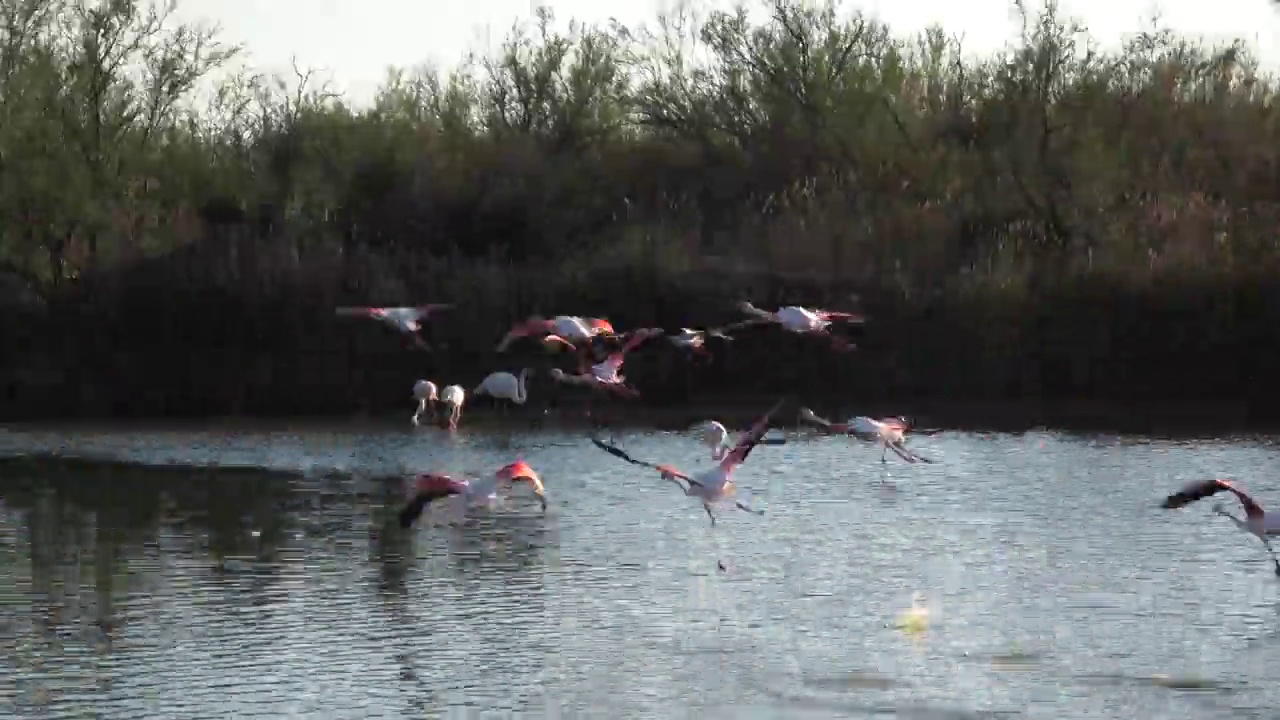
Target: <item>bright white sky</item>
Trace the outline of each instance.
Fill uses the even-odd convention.
[[[351,100],[367,101],[384,78],[388,66],[412,67],[428,61],[447,68],[468,52],[497,46],[515,21],[530,18],[539,0],[179,0],[179,13],[185,19],[204,19],[221,23],[224,40],[244,43],[254,66],[261,71],[287,70],[294,55],[302,66],[324,71]],[[1063,13],[1081,19],[1101,43],[1116,46],[1126,34],[1149,27],[1149,20],[1158,9],[1164,24],[1188,34],[1194,33],[1212,43],[1242,37],[1253,45],[1267,66],[1280,68],[1280,7],[1267,0],[1166,0],[1061,0]],[[969,51],[995,51],[1017,35],[1008,0],[845,0],[845,8],[858,8],[885,21],[899,34],[912,33],[938,22],[951,34],[962,34]],[[631,26],[650,21],[675,0],[544,0],[556,13],[557,25],[572,18],[593,24],[613,17]],[[699,0],[699,8],[729,8],[734,0]]]

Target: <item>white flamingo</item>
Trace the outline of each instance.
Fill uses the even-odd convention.
[[[449,497],[457,497],[462,501],[454,507],[459,513],[464,512],[468,505],[477,504],[492,505],[497,499],[498,490],[504,483],[527,482],[531,484],[543,510],[547,507],[545,488],[537,473],[525,461],[517,459],[489,476],[457,479],[445,474],[428,473],[417,476],[413,482],[412,493],[406,505],[399,514],[400,525],[404,528],[409,528],[432,502]]]
[[[634,331],[628,335],[628,339],[621,349],[613,353],[604,361],[587,368],[582,368],[577,374],[569,374],[558,368],[551,369],[550,376],[559,383],[582,385],[598,390],[608,391],[626,397],[635,397],[639,394],[626,384],[625,378],[620,374],[627,354],[648,339],[663,334],[661,329],[652,328]]]
[[[417,348],[425,350],[430,349],[421,336],[422,322],[435,312],[453,308],[453,304],[430,304],[416,307],[403,306],[393,307],[338,307],[335,313],[341,317],[365,317],[380,321],[405,335]]]
[[[530,371],[529,368],[523,368],[518,377],[509,372],[501,371],[490,373],[472,392],[473,396],[487,395],[493,398],[506,400],[517,405],[523,405],[527,400],[526,378]]]
[[[807,408],[800,408],[800,420],[823,428],[830,433],[849,434],[875,438],[882,446],[882,462],[886,462],[886,452],[891,449],[904,460],[911,463],[917,462],[932,463],[933,461],[906,447],[905,443],[907,435],[911,430],[910,424],[903,418],[889,418],[878,420],[863,416],[856,417],[845,423],[834,423],[818,416]]]
[[[858,314],[806,308],[798,306],[784,306],[773,312],[766,311],[758,308],[749,302],[741,302],[738,308],[743,312],[753,316],[754,319],[726,326],[724,330],[764,323],[776,323],[787,331],[804,334],[823,335],[831,338],[833,348],[842,351],[850,351],[856,349],[846,338],[831,334],[830,327],[835,321],[858,324],[865,322],[865,318]]]
[[[584,343],[599,334],[613,334],[612,326],[606,321],[596,318],[584,319],[577,316],[558,316],[549,320],[535,315],[512,327],[496,348],[496,352],[504,352],[515,339],[522,337],[542,336],[547,347],[559,344],[574,350],[578,349],[575,343]]]
[[[418,380],[413,387],[413,398],[418,401],[417,409],[412,417],[412,422],[414,426],[420,425],[420,416],[429,412],[433,418],[435,414],[435,406],[438,399],[438,393],[436,384],[427,380]]]
[[[1214,512],[1228,518],[1240,529],[1259,538],[1269,553],[1275,567],[1275,574],[1280,577],[1280,561],[1268,538],[1280,534],[1280,514],[1267,512],[1247,494],[1226,480],[1214,479],[1190,484],[1178,492],[1168,496],[1162,504],[1164,509],[1177,509],[1199,500],[1224,491],[1232,493],[1240,502],[1246,517],[1242,520],[1225,511],[1219,503],[1213,507]]]
[[[449,410],[448,421],[449,429],[456,429],[460,419],[465,399],[465,392],[461,386],[455,384],[444,387],[440,394],[440,402]]]

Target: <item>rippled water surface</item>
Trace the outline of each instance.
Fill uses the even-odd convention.
[[[159,463],[216,463],[273,468],[279,472],[6,462],[0,477],[0,716],[139,718],[280,717],[921,718],[1265,718],[1280,707],[1280,586],[1259,543],[1210,513],[1207,502],[1176,512],[1158,510],[1159,499],[1185,480],[1207,476],[1235,476],[1264,501],[1280,502],[1275,451],[1268,439],[1180,442],[1033,433],[1021,436],[950,433],[914,441],[934,465],[879,464],[879,451],[853,442],[794,434],[786,446],[758,448],[739,476],[766,516],[724,512],[713,530],[699,507],[652,473],[621,463],[568,434],[493,435],[464,430],[452,437],[440,431],[0,434],[0,453],[41,450]],[[520,454],[542,473],[552,500],[545,517],[520,489],[495,511],[478,511],[456,528],[436,508],[411,532],[400,531],[392,518],[403,488],[378,477],[408,470],[490,471]],[[707,453],[690,436],[631,433],[617,437],[633,454],[696,469],[708,465]],[[924,632],[907,632],[897,621],[916,591],[926,596],[930,619]]]

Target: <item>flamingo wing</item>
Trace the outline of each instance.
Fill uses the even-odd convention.
[[[642,328],[626,334],[626,339],[619,352],[622,356],[633,350],[643,343],[645,340],[662,335],[664,331],[659,328]]]
[[[822,310],[819,309],[812,312],[822,320],[831,321],[839,321],[849,323],[858,324],[865,323],[865,316],[858,313],[854,313]]]
[[[754,447],[762,441],[769,428],[772,415],[784,406],[785,400],[780,400],[763,416],[740,438],[735,446],[725,457],[721,463],[721,467],[728,469],[743,463]]]
[[[418,306],[413,309],[418,317],[425,318],[434,313],[443,310],[453,309],[455,306],[452,304],[428,304],[426,305]]]
[[[636,459],[620,448],[614,445],[606,443],[593,436],[589,438],[593,444],[600,449],[626,462],[637,466],[660,471],[661,472],[670,472],[670,467],[663,465],[659,465],[645,461]]]
[[[1224,491],[1234,492],[1241,500],[1247,511],[1250,504],[1257,506],[1249,497],[1234,489],[1229,482],[1217,479],[1189,483],[1177,492],[1170,495],[1163,501],[1161,507],[1165,509],[1177,509]]]

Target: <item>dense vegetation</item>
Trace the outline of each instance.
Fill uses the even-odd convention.
[[[794,338],[742,336],[725,363],[697,372],[658,352],[629,373],[658,400],[683,399],[693,384],[709,393],[761,392],[788,386],[806,397],[1052,401],[1085,398],[1127,403],[1257,399],[1255,413],[1275,394],[1280,324],[1280,117],[1272,86],[1242,45],[1207,50],[1156,28],[1110,53],[1094,46],[1053,8],[1026,19],[1022,43],[984,61],[970,60],[941,29],[902,39],[875,21],[838,8],[776,1],[762,13],[677,13],[648,28],[571,26],[558,32],[548,14],[510,36],[500,52],[444,74],[395,72],[368,107],[354,107],[305,76],[275,80],[232,68],[237,53],[209,29],[175,24],[163,12],[130,0],[4,0],[0,7],[0,218],[6,415],[304,413],[404,406],[411,381],[424,375],[471,384],[489,370],[513,366],[490,352],[509,322],[530,312],[607,315],[619,326],[708,324],[734,318],[733,303],[748,297],[763,307],[786,301],[864,309],[872,318],[857,354],[838,360]],[[337,304],[457,302],[431,333],[450,348],[431,356],[407,352],[389,329],[333,317]]]

